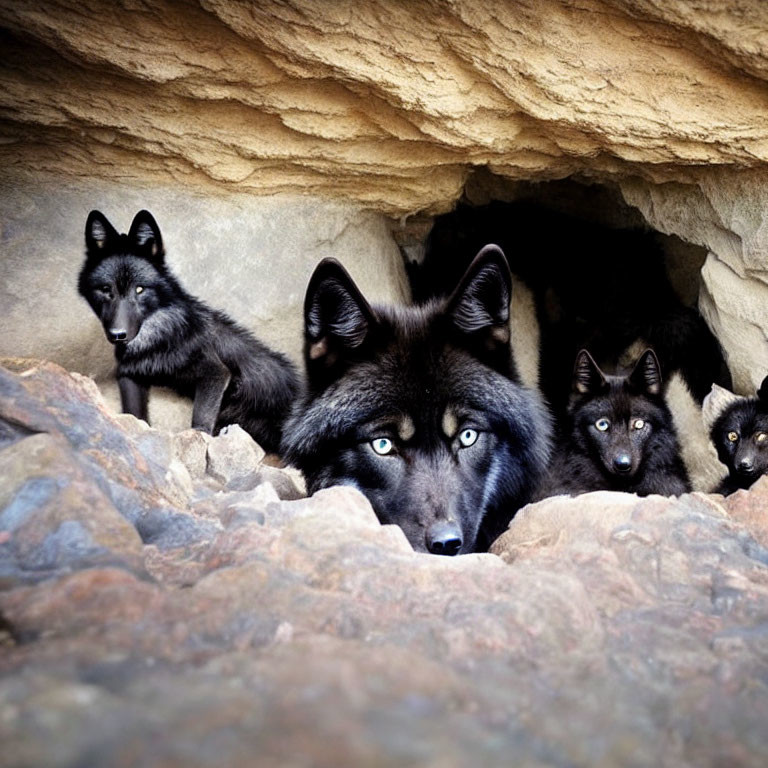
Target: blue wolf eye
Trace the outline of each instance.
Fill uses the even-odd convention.
[[[605,418],[601,418],[595,422],[595,426],[599,431],[604,432],[608,430],[610,426],[610,422]]]
[[[477,441],[479,434],[476,430],[467,428],[460,433],[459,440],[462,446],[466,448],[471,446]]]
[[[387,455],[393,450],[393,444],[391,440],[387,438],[377,438],[371,441],[371,445],[374,451],[379,455]]]

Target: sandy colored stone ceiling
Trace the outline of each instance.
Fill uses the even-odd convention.
[[[484,166],[507,178],[548,179],[579,173],[596,178],[635,176],[653,182],[695,183],[708,168],[756,168],[768,161],[768,4],[760,0],[507,0],[502,2],[417,0],[248,2],[232,0],[87,2],[0,0],[3,54],[0,58],[0,162],[6,170],[172,183],[260,193],[294,192],[337,197],[391,214],[445,210],[457,198],[471,169]]]

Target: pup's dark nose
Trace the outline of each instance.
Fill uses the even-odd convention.
[[[626,473],[630,471],[632,466],[631,457],[626,454],[619,454],[613,458],[613,466],[615,471],[619,473]]]
[[[754,466],[753,461],[749,458],[745,457],[739,461],[737,466],[739,471],[743,473],[749,473],[754,470]]]
[[[440,521],[430,526],[427,530],[425,538],[427,547],[430,553],[450,556],[457,555],[462,545],[461,531],[454,522]]]
[[[113,343],[121,341],[125,341],[127,337],[127,331],[122,329],[113,329],[108,329],[107,333],[109,341]]]

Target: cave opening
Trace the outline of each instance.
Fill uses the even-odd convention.
[[[513,276],[513,295],[510,309],[513,346],[519,375],[525,384],[541,388],[556,413],[566,407],[574,362],[579,349],[586,348],[606,373],[627,369],[647,346],[655,350],[666,378],[678,373],[699,406],[714,383],[730,388],[730,376],[720,345],[698,310],[701,273],[707,254],[706,249],[652,229],[638,211],[624,201],[618,186],[573,178],[549,182],[509,182],[484,171],[470,177],[462,197],[452,211],[421,222],[420,232],[402,247],[415,303],[451,292],[476,253],[487,243],[496,243],[505,251]]]

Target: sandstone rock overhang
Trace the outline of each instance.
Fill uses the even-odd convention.
[[[457,199],[472,168],[485,167],[509,179],[551,179],[581,173],[594,177],[634,176],[657,183],[672,181],[698,184],[712,168],[762,169],[768,159],[768,41],[768,6],[760,0],[742,0],[736,14],[726,0],[696,5],[679,0],[661,4],[643,0],[547,0],[488,3],[478,0],[457,3],[376,1],[340,3],[208,0],[195,4],[171,1],[119,8],[102,1],[74,7],[66,2],[1,0],[4,56],[0,72],[0,161],[4,166],[57,174],[113,178],[117,167],[123,178],[263,193],[292,192],[337,197],[399,217],[418,210],[443,211]]]

